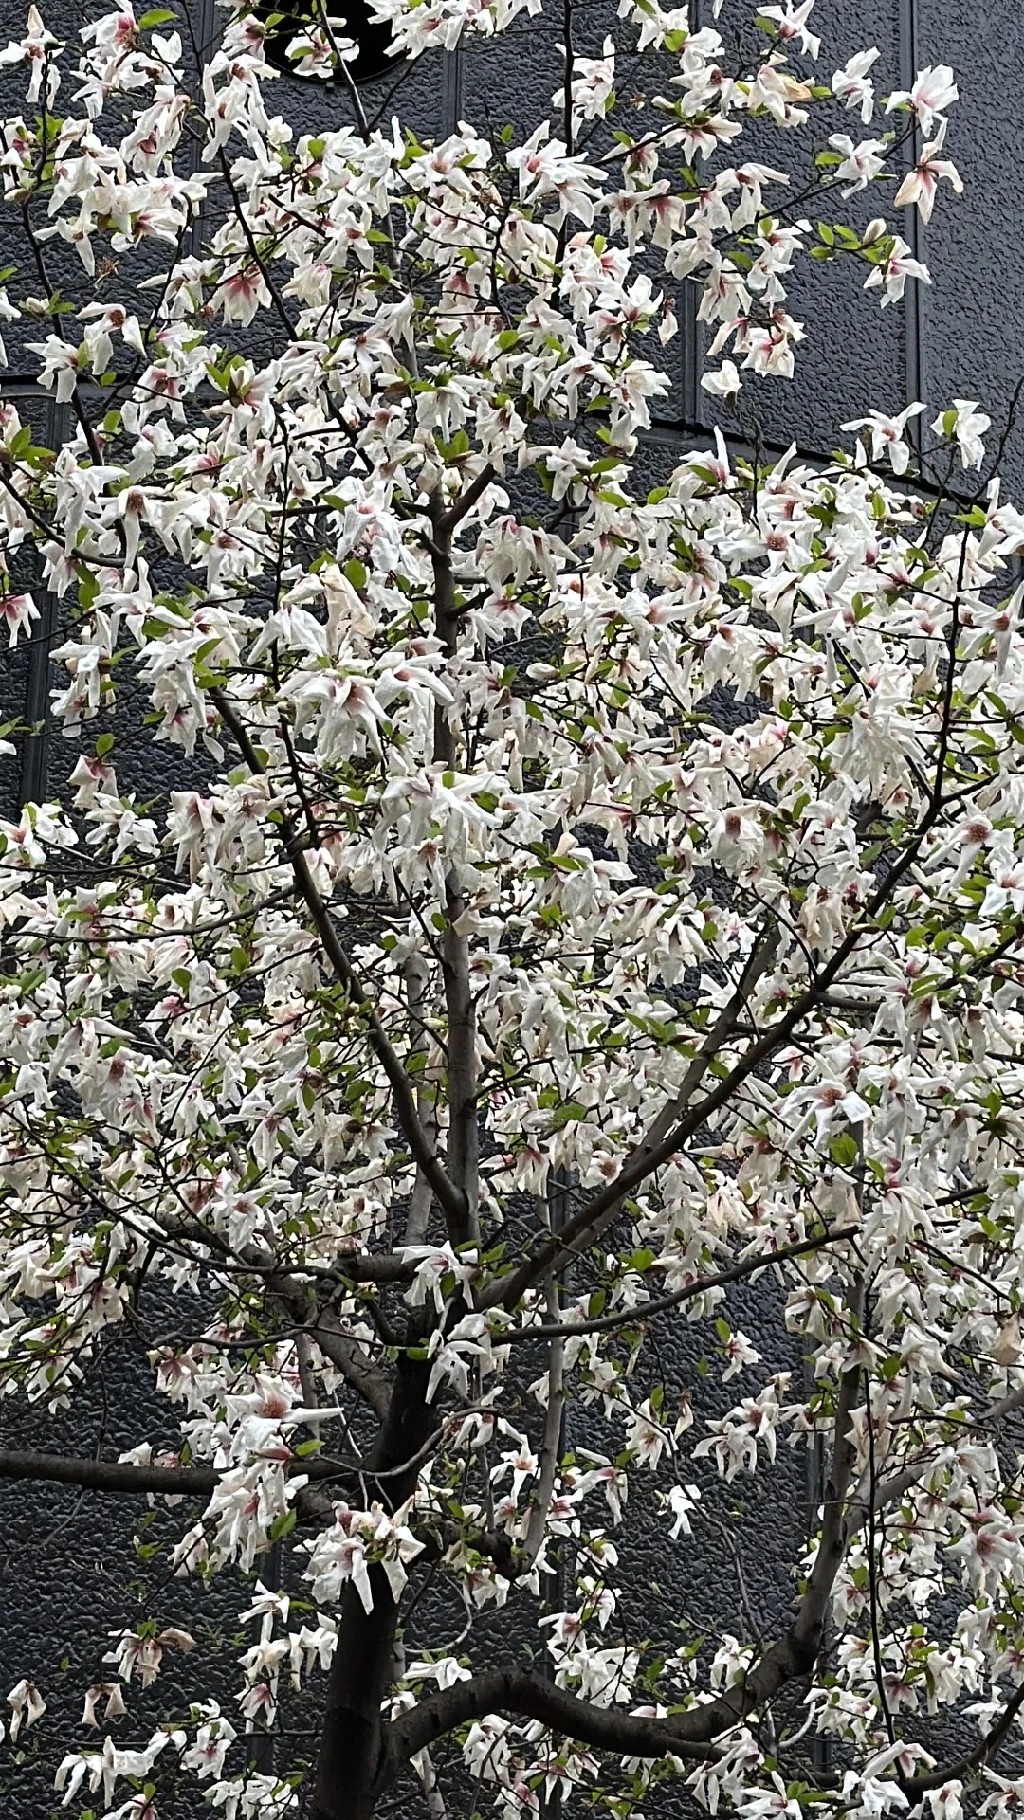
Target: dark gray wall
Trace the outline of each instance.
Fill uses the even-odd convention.
[[[1024,87],[1024,13],[1016,0],[866,0],[853,16],[840,0],[819,0],[815,23],[839,62],[859,44],[879,44],[878,86],[906,83],[915,66],[946,60],[955,65],[962,101],[952,113],[948,149],[965,176],[965,197],[944,193],[927,232],[908,224],[907,235],[932,267],[934,285],[909,288],[907,308],[879,311],[853,272],[816,269],[794,285],[792,311],[808,323],[795,380],[756,390],[756,413],[767,445],[828,452],[840,422],[874,405],[898,409],[918,395],[937,409],[954,396],[978,397],[999,423],[1024,362],[1020,304],[1024,198],[1019,178],[1019,116]],[[74,1736],[81,1687],[99,1676],[105,1633],[155,1597],[163,1568],[131,1566],[133,1515],[86,1494],[0,1483],[0,1700],[21,1673],[33,1673],[58,1712],[67,1687],[67,1740]],[[778,1625],[791,1597],[790,1567],[818,1492],[809,1469],[786,1451],[773,1478],[714,1497],[712,1518],[690,1544],[670,1545],[640,1490],[626,1569],[629,1607],[641,1633],[671,1639],[679,1622],[708,1630]],[[425,136],[444,136],[462,118],[527,125],[538,97],[558,86],[561,26],[550,18],[519,23],[494,47],[421,62],[406,79],[400,106]],[[50,1424],[0,1405],[0,1444],[111,1450],[139,1440],[141,1405],[149,1438],[158,1439],[168,1417],[147,1392],[145,1374],[128,1346],[115,1346],[77,1414]],[[688,296],[679,310],[684,332],[666,353],[674,389],[640,459],[652,485],[683,444],[715,422],[715,404],[699,389],[705,354]],[[204,1627],[215,1666],[196,1688],[185,1664],[156,1690],[179,1689],[181,1699],[235,1691],[231,1586],[206,1600],[180,1583],[160,1594],[160,1613]],[[0,1752],[0,1797],[7,1820],[41,1820],[57,1807],[35,1733],[28,1733],[22,1762]],[[25,650],[0,653],[0,716],[41,717],[49,684],[44,637]],[[63,741],[25,741],[20,781],[5,770],[0,813],[12,813],[16,798],[59,787],[69,760]],[[0,386],[32,420],[41,441],[61,438],[61,413],[32,389],[31,363],[12,324],[4,326],[13,364]],[[300,129],[349,113],[344,94],[286,78],[277,87],[277,104]],[[133,783],[143,794],[168,785],[173,753],[150,750],[129,702],[122,743],[135,744]],[[774,1294],[766,1288],[736,1300],[734,1318],[770,1358],[780,1353]],[[693,1381],[699,1349],[678,1321],[660,1335],[664,1371],[681,1389]],[[69,0],[47,0],[46,21],[69,38],[95,9]],[[1012,488],[1024,492],[1024,435],[1011,436],[1004,465]],[[755,406],[746,393],[740,417],[721,418],[730,434],[749,435]],[[197,38],[208,41],[213,24],[212,0],[194,0]],[[664,1792],[646,1806],[660,1820],[682,1812],[681,1797]],[[18,73],[0,72],[0,107],[17,104]],[[17,30],[20,0],[5,0],[0,37]],[[1,220],[4,261],[19,257],[8,212]],[[597,1433],[592,1419],[573,1413],[576,1439]],[[368,105],[386,98],[390,82],[366,90]],[[710,1400],[724,1408],[733,1400],[731,1386]],[[587,30],[599,40],[601,22],[594,14]]]

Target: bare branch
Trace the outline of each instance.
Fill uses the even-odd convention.
[[[417,1115],[414,1088],[341,942],[331,917],[314,881],[291,816],[282,813],[282,830],[286,852],[294,873],[299,894],[306,905],[330,965],[354,1005],[364,1016],[368,1042],[384,1071],[392,1091],[396,1119],[417,1165],[421,1168],[439,1202],[453,1218],[462,1221],[466,1214],[466,1195],[450,1182]],[[260,775],[264,768],[240,716],[219,688],[210,694],[251,770]]]
[[[512,1309],[525,1293],[550,1268],[557,1270],[570,1258],[584,1235],[591,1242],[612,1222],[633,1190],[655,1169],[670,1158],[709,1115],[707,1109],[713,1094],[690,1114],[686,1111],[719,1050],[733,1033],[748,996],[775,952],[778,932],[772,927],[755,943],[736,988],[699,1047],[673,1100],[662,1110],[612,1183],[597,1192],[557,1234],[550,1234],[510,1279],[500,1279],[477,1299],[480,1306],[499,1305]],[[738,1069],[732,1070],[728,1078],[731,1082]]]
[[[774,953],[775,930],[767,931],[749,957],[736,990],[705,1039],[677,1095],[627,1157],[615,1179],[593,1194],[558,1235],[543,1238],[518,1270],[496,1282],[480,1303],[512,1308],[551,1265],[556,1266],[580,1244],[594,1240],[647,1178],[675,1155],[714,1115],[733,1100],[746,1081],[785,1044],[833,987],[846,964],[869,931],[871,923],[915,861],[942,808],[941,789],[936,789],[906,846],[826,964],[795,997],[788,1011],[752,1041],[742,1056],[701,1101],[689,1104],[715,1056],[735,1029],[747,995]]]
[[[1005,1738],[1024,1703],[1024,1682],[1012,1694],[998,1719],[977,1746],[955,1761],[926,1774],[905,1780],[902,1786],[908,1798],[916,1799],[954,1779],[961,1779],[975,1769],[983,1767]]]
[[[444,927],[441,949],[447,1028],[448,1166],[458,1205],[442,1202],[448,1217],[448,1238],[458,1246],[478,1237],[479,1137],[477,1097],[477,1044],[475,1010],[470,979],[468,939],[461,926],[467,907],[457,870],[451,867],[445,881]],[[435,497],[432,511],[433,539],[430,544],[437,635],[450,661],[457,652],[459,619],[455,604],[450,526]],[[448,770],[456,764],[456,743],[445,703],[437,702],[434,709],[433,760]]]
[[[918,1485],[935,1463],[933,1459],[926,1457],[881,1482],[870,1501],[867,1494],[869,1475],[864,1475],[850,1501],[848,1516],[848,1539],[867,1524],[870,1510],[879,1510],[899,1501],[906,1493]],[[1008,1415],[1024,1407],[1024,1385],[991,1405],[978,1416],[965,1418],[964,1427],[978,1429],[994,1426]]]
[[[427,968],[422,956],[411,954],[404,967],[410,1014],[413,1024],[413,1046],[417,1053],[426,1054],[425,995]],[[422,1169],[418,1167],[408,1212],[404,1242],[409,1248],[427,1243],[433,1196],[430,1183]],[[417,1112],[431,1143],[436,1145],[436,1110],[425,1086],[418,1085],[416,1091]]]
[[[563,1380],[564,1342],[560,1336],[549,1341],[547,1405],[536,1486],[523,1546],[522,1573],[532,1570],[544,1543],[549,1511],[558,1472],[565,1391]],[[557,1281],[552,1273],[548,1281],[548,1306],[551,1313],[558,1314]]]
[[[444,537],[450,537],[451,533],[468,514],[487,489],[497,477],[496,469],[489,462],[474,479],[464,489],[448,510],[437,519],[436,528]]]
[[[823,1622],[831,1591],[849,1539],[846,1517],[846,1503],[849,1493],[856,1453],[851,1426],[861,1380],[861,1366],[857,1363],[842,1373],[834,1420],[831,1469],[825,1491],[822,1529],[811,1573],[795,1626],[796,1635],[803,1636],[807,1629]],[[850,1300],[851,1338],[859,1336],[864,1304],[864,1280],[860,1276],[854,1284]]]
[[[561,1339],[633,1326],[699,1297],[711,1290],[739,1281],[786,1261],[843,1241],[855,1236],[858,1227],[846,1226],[795,1242],[772,1253],[761,1253],[664,1295],[591,1319],[521,1328],[501,1336],[500,1344],[504,1346],[541,1339]]]

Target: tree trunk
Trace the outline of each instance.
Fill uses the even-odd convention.
[[[385,1769],[385,1733],[380,1711],[393,1678],[398,1613],[383,1566],[373,1566],[369,1574],[373,1605],[367,1614],[351,1581],[345,1585],[338,1614],[338,1643],[331,1666],[309,1820],[372,1820]],[[429,1371],[424,1361],[400,1356],[389,1412],[367,1462],[369,1472],[392,1470],[415,1457],[430,1433],[432,1416],[425,1397]],[[415,1487],[417,1468],[378,1483],[377,1496],[389,1509],[401,1505]],[[414,1344],[418,1336],[413,1322],[408,1343]]]
[[[339,1615],[339,1640],[331,1670],[309,1820],[373,1820],[382,1756],[381,1706],[392,1675],[394,1636],[397,1613],[383,1569],[376,1566],[369,1571],[375,1607],[368,1615],[351,1583],[345,1588]]]

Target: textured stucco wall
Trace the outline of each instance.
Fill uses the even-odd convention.
[[[860,296],[856,275],[820,269],[794,287],[794,313],[809,320],[795,384],[778,382],[757,398],[767,444],[827,451],[839,422],[875,404],[897,409],[919,393],[937,407],[955,396],[979,397],[998,422],[1024,362],[1020,293],[1024,201],[1019,180],[1019,101],[1024,89],[1024,14],[1016,0],[864,0],[853,17],[839,0],[819,0],[815,16],[826,45],[879,44],[879,84],[902,81],[915,66],[944,59],[955,64],[963,100],[952,116],[948,147],[966,179],[964,199],[947,193],[919,244],[935,278],[931,289],[912,288],[907,310],[881,310]],[[134,1567],[129,1544],[138,1510],[58,1488],[0,1483],[0,1696],[23,1671],[35,1675],[56,1708],[68,1686],[69,1737],[74,1735],[79,1688],[101,1675],[105,1632],[126,1617],[125,1581],[144,1614],[158,1595],[160,1613],[205,1628],[221,1666],[198,1686],[187,1662],[162,1681],[186,1698],[234,1690],[230,1659],[238,1653],[230,1584],[210,1600],[179,1582],[158,1592],[166,1558]],[[714,1513],[693,1542],[671,1545],[638,1488],[636,1522],[622,1548],[631,1614],[641,1633],[672,1639],[680,1622],[704,1630],[779,1625],[791,1595],[790,1573],[812,1497],[807,1465],[785,1450],[775,1475],[724,1492],[699,1468]],[[520,23],[495,47],[422,63],[412,74],[401,103],[425,136],[444,136],[462,118],[527,125],[537,97],[558,87],[560,24],[552,17]],[[140,1409],[148,1439],[166,1433],[168,1412],[149,1393],[145,1371],[127,1343],[114,1345],[75,1414],[50,1423],[0,1404],[0,1444],[111,1450],[140,1440]],[[699,388],[704,354],[690,307],[682,308],[683,333],[664,355],[675,387],[640,463],[654,485],[693,426],[712,424],[716,406]],[[30,1732],[22,1764],[0,1755],[0,1801],[6,1820],[41,1820],[57,1807]],[[28,651],[0,654],[0,716],[41,713],[48,681],[43,645]],[[734,1298],[729,1310],[766,1356],[801,1370],[795,1348],[779,1332],[776,1295],[768,1285]],[[167,787],[174,754],[151,747],[129,700],[122,720],[120,768],[142,795]],[[16,396],[43,440],[61,436],[60,412],[30,393],[31,359],[14,324],[4,326],[12,363],[0,390]],[[277,103],[299,129],[349,114],[344,94],[284,78]],[[58,787],[74,754],[58,740],[27,747],[19,785],[24,795]],[[696,1376],[699,1352],[693,1331],[679,1320],[663,1323],[659,1341],[664,1372],[683,1390]],[[47,0],[46,21],[70,38],[93,11],[73,0]],[[1011,438],[1006,466],[1017,488],[1024,482],[1024,436]],[[577,1410],[572,1417],[573,1438],[600,1446],[599,1423]],[[663,1794],[648,1805],[653,1820],[682,1812],[680,1797]],[[214,19],[210,0],[194,0],[199,40],[208,40]],[[0,5],[0,38],[18,29],[19,0]],[[3,260],[25,258],[5,213]],[[0,106],[16,95],[17,77],[0,71]],[[6,773],[0,811],[10,814],[17,785]],[[722,419],[730,434],[749,435],[752,420]],[[591,8],[585,33],[600,42],[602,20]],[[504,1624],[489,1623],[495,1650],[508,1642]],[[424,1621],[444,1633],[444,1612],[426,1610]],[[371,103],[387,96],[385,81],[364,92]],[[176,1512],[155,1527],[169,1534],[180,1528]],[[714,1395],[723,1408],[732,1400],[732,1386]]]

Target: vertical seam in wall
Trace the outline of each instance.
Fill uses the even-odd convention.
[[[825,1436],[817,1429],[805,1450],[805,1491],[807,1503],[807,1532],[809,1540],[815,1535],[818,1525],[818,1514],[824,1503],[826,1491],[827,1466]],[[835,1740],[830,1734],[823,1735],[813,1731],[810,1740],[810,1754],[816,1776],[827,1783],[835,1774]],[[816,1386],[810,1356],[804,1351],[802,1362],[804,1397],[809,1397]],[[823,1643],[827,1651],[830,1624],[827,1618]]]
[[[258,1774],[274,1777],[277,1770],[277,1734],[254,1726],[245,1739],[248,1766]],[[218,37],[215,0],[192,0],[199,50],[197,77],[201,85],[207,59]],[[269,1591],[278,1593],[284,1590],[284,1562],[281,1541],[273,1540],[266,1555],[262,1578]],[[193,218],[190,237],[192,257],[198,256],[204,227],[204,207],[201,203]],[[191,175],[201,170],[201,148],[197,140],[190,145],[188,163]]]
[[[201,86],[207,56],[217,35],[215,0],[192,0],[199,52],[197,76]],[[204,207],[201,202],[192,220],[189,250],[193,258],[198,256],[204,224]],[[200,142],[196,139],[189,142],[188,155],[188,172],[190,176],[198,174],[202,167]]]
[[[905,340],[905,404],[922,400],[925,380],[924,343],[924,286],[920,280],[912,280],[905,295],[904,308]],[[898,0],[899,77],[903,89],[911,88],[917,72],[917,0]],[[915,260],[922,258],[924,234],[919,213],[914,205],[905,211],[905,236]],[[915,162],[916,131],[903,155],[908,169]],[[919,417],[913,421],[912,432],[914,441],[920,446],[921,421]]]
[[[214,0],[193,0],[201,54],[208,51],[217,35],[216,28],[216,11]]]
[[[21,804],[44,800],[47,792],[50,676],[50,650],[57,630],[58,604],[53,593],[42,587],[42,571],[37,559],[33,584],[38,576],[40,585],[32,590],[39,608],[39,615],[31,641],[23,716],[28,729],[24,738],[19,790]],[[51,396],[47,400],[45,439],[55,451],[62,446],[68,430],[68,409]]]
[[[445,55],[443,72],[441,124],[444,135],[448,137],[456,133],[462,112],[463,80],[463,51],[460,44]]]
[[[566,1554],[568,1541],[553,1542],[554,1567],[547,1577],[542,1593],[542,1604],[547,1615],[567,1609],[568,1577]],[[547,1195],[550,1227],[556,1234],[564,1228],[570,1211],[574,1177],[558,1169],[549,1176]],[[572,1449],[572,1426],[571,1391],[564,1383],[558,1443],[560,1461]],[[560,1786],[551,1791],[541,1793],[540,1820],[561,1820],[563,1810]],[[558,1273],[560,1290],[571,1289],[571,1264]]]
[[[680,310],[681,320],[680,331],[684,339],[681,391],[681,418],[686,424],[700,425],[704,423],[702,379],[704,371],[704,340],[702,326],[698,318],[698,287],[692,278],[684,278]],[[703,23],[702,0],[691,0],[690,13],[693,32],[699,31]]]
[[[682,365],[681,411],[676,418],[689,425],[704,426],[703,402],[704,394],[701,385],[704,370],[702,326],[698,318],[697,287],[690,278],[685,278],[683,291],[681,313],[681,330],[685,343]]]

